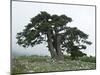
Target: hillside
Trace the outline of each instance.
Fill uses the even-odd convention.
[[[20,56],[13,59],[12,60],[12,73],[17,73],[15,74],[20,73],[28,73],[35,72],[33,73],[38,72],[44,72],[59,71],[63,71],[78,70],[84,70],[95,69],[96,67],[95,58],[89,57],[81,58],[78,60],[71,60],[70,57],[65,57],[65,60],[63,61],[57,61],[51,60],[49,56],[37,56],[33,55],[35,56]]]

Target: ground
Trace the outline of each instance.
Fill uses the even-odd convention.
[[[89,57],[84,57],[83,59],[83,57],[77,60],[71,60],[70,57],[65,57],[65,60],[63,61],[58,61],[50,60],[52,59],[48,56],[39,56],[33,55],[35,56],[20,56],[12,59],[12,69],[11,69],[13,74],[22,73],[28,73],[35,72],[33,73],[38,72],[47,72],[58,71],[62,71],[77,70],[84,70],[95,69],[96,67],[95,58]]]

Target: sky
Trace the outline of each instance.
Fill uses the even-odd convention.
[[[41,3],[27,2],[19,2],[13,1],[12,4],[12,55],[16,56],[17,55],[45,55],[43,56],[48,55],[50,56],[50,54],[47,48],[46,49],[47,44],[45,43],[44,43],[40,45],[36,45],[35,47],[32,47],[24,48],[15,43],[17,42],[16,35],[17,33],[22,31],[27,24],[30,23],[30,19],[35,16],[39,13],[41,12],[39,11],[45,11],[52,15],[55,14],[60,15],[65,14],[67,16],[72,18],[72,22],[67,24],[69,25],[68,26],[72,27],[76,27],[82,31],[84,31],[87,35],[88,33],[89,37],[88,40],[92,42],[92,45],[86,47],[88,48],[82,52],[84,52],[88,54],[89,55],[95,56],[95,7],[93,6],[83,6],[77,5],[73,5],[53,4]]]

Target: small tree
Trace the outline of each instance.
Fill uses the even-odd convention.
[[[85,56],[87,55],[80,50],[82,49],[86,49],[86,44],[89,45],[93,44],[91,42],[86,39],[88,39],[88,35],[81,31],[75,27],[71,28],[72,27],[68,27],[66,30],[66,31],[63,36],[65,37],[61,40],[63,40],[62,43],[63,43],[62,47],[66,49],[63,50],[65,50],[69,53],[71,54],[72,59],[73,59],[80,57]]]

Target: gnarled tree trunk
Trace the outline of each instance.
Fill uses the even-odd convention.
[[[56,59],[59,60],[63,60],[64,58],[63,53],[60,51],[62,51],[60,47],[61,43],[61,38],[57,31],[55,29],[55,35],[53,35],[53,45],[56,51],[57,57]]]
[[[56,46],[57,58],[59,60],[63,60],[64,58],[63,53],[60,51],[62,51],[60,46],[61,44],[61,40],[60,42],[61,38],[60,35],[57,34],[56,37]]]
[[[52,35],[50,31],[48,30],[47,34],[48,40],[48,46],[51,56],[51,58],[56,59],[57,55],[55,50],[54,49],[52,42]]]
[[[63,54],[61,51],[62,51],[60,47],[61,43],[61,38],[59,34],[56,32],[54,35],[49,29],[47,33],[48,41],[48,47],[52,58],[58,60],[63,60],[64,59]]]

